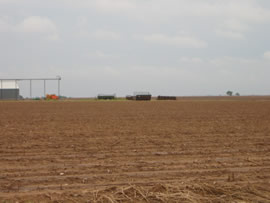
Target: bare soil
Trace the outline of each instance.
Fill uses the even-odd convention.
[[[192,202],[270,202],[270,97],[239,97],[239,99],[202,99],[198,98],[180,99],[176,101],[153,101],[149,102],[123,101],[55,101],[51,102],[41,101],[0,102],[0,202],[44,201],[67,202]]]

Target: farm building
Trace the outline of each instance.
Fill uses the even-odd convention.
[[[129,95],[127,95],[126,98],[126,100],[133,100],[135,98],[133,96]]]
[[[152,96],[149,92],[135,92],[134,95],[134,100],[141,101],[150,101]]]
[[[176,96],[160,96],[160,94],[157,98],[157,100],[176,100],[177,99]]]
[[[107,100],[111,100],[116,99],[116,95],[114,94],[110,95],[108,94],[100,94],[96,97],[101,100],[102,99]]]
[[[19,88],[17,80],[1,80],[0,78],[0,99],[3,100],[15,99],[19,99]]]

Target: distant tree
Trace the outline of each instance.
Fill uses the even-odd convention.
[[[229,90],[230,91],[228,91],[225,93],[229,96],[232,96],[233,94],[233,92]]]
[[[235,96],[240,96],[240,93],[237,92],[236,94],[235,92]]]

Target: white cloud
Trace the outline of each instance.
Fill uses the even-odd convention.
[[[196,38],[189,36],[170,36],[162,34],[154,34],[150,35],[146,35],[141,38],[144,40],[144,41],[156,44],[167,45],[177,46],[184,47],[199,48],[203,48],[207,46],[207,44],[206,42]]]
[[[74,8],[90,8],[94,9],[99,12],[106,12],[110,13],[121,12],[127,12],[136,8],[136,6],[137,2],[133,0],[92,0],[89,1],[85,0],[59,0],[63,5],[68,6]]]
[[[19,23],[17,24],[9,22],[12,21],[8,18],[10,17],[1,17],[0,20],[0,32],[15,33],[32,34],[39,36],[48,40],[58,40],[59,38],[58,31],[56,26],[50,19],[46,17],[35,16],[31,16],[24,19]]]
[[[32,33],[41,34],[43,38],[44,37],[45,37],[50,40],[57,40],[58,38],[58,32],[56,26],[50,19],[46,17],[35,16],[31,16],[26,18],[18,25],[17,26],[17,32],[26,33]]]
[[[118,33],[110,30],[102,29],[98,29],[94,30],[91,26],[91,28],[89,28],[90,23],[89,20],[90,19],[85,16],[79,16],[77,19],[77,25],[78,29],[77,33],[79,36],[79,37],[91,39],[100,40],[117,40],[121,39],[121,35]]]
[[[212,28],[210,28],[220,36],[233,39],[243,39],[248,31],[252,29],[254,25],[265,23],[270,21],[270,12],[267,7],[263,7],[263,3],[255,0],[228,0],[224,1],[220,0],[192,0],[188,1],[184,0],[146,0],[89,0],[91,1],[83,0],[60,0],[44,3],[38,0],[26,0],[22,1],[18,0],[0,0],[0,3],[12,5],[37,5],[37,2],[42,5],[52,5],[57,8],[67,7],[75,10],[78,9],[88,9],[90,13],[97,12],[103,15],[109,14],[113,17],[116,15],[125,18],[132,18],[143,22],[144,23],[158,24],[167,23],[173,23],[183,19],[189,19],[200,18],[206,20]]]
[[[86,57],[94,58],[99,59],[103,59],[101,60],[108,59],[113,59],[117,58],[117,56],[113,54],[110,53],[106,53],[102,51],[94,51],[96,52],[91,52],[87,54],[86,53]]]
[[[170,0],[166,1],[162,0],[150,0],[146,1],[134,0],[95,0],[88,4],[89,7],[101,12],[113,13],[117,15],[124,15],[129,18],[133,18],[141,21],[144,23],[159,24],[177,22],[176,19],[203,18],[212,24],[213,30],[220,36],[231,39],[244,39],[246,33],[252,29],[255,24],[262,24],[270,21],[270,12],[268,8],[264,8],[258,1],[252,0],[230,0],[224,1],[218,0],[204,0],[206,1],[194,0],[189,1],[183,0]],[[80,0],[78,1],[82,3],[88,1]]]
[[[95,1],[95,5],[97,9],[104,11],[125,11],[136,8],[136,6],[135,1],[125,0],[97,0],[99,1]]]
[[[255,0],[228,0],[224,1],[220,0],[192,0],[188,1],[184,0],[166,0],[168,1],[160,0],[110,0],[93,0],[89,1],[85,0],[58,0],[61,5],[68,6],[74,8],[78,7],[91,8],[97,11],[106,12],[121,12],[126,14],[130,17],[138,17],[142,20],[149,20],[146,18],[160,19],[164,18],[167,20],[177,17],[191,17],[189,16],[223,18],[225,22],[225,20],[231,19],[239,21],[251,22],[258,23],[264,22],[270,19],[270,15],[268,9],[261,6],[260,2]]]
[[[237,66],[238,68],[241,67],[253,67],[253,65],[257,63],[261,63],[262,62],[257,59],[243,58],[237,57],[225,56],[223,57],[219,57],[211,59],[208,60],[208,62],[216,67],[222,66],[226,67],[227,66],[235,67],[235,64],[241,65],[242,66]],[[254,67],[256,67],[255,65]]]
[[[268,51],[264,53],[264,58],[270,60],[270,51]]]
[[[235,40],[242,40],[246,38],[245,36],[247,32],[251,31],[256,24],[262,24],[270,22],[270,14],[269,9],[261,7],[256,1],[250,0],[246,0],[232,1],[230,0],[223,4],[223,7],[217,7],[219,14],[217,15],[218,19],[215,30],[216,34],[223,37],[228,38]]]
[[[231,30],[238,31],[245,31],[249,29],[251,27],[247,26],[249,25],[245,23],[235,19],[229,19],[225,21],[223,26]]]
[[[268,9],[261,6],[258,2],[259,1],[251,0],[237,0],[239,1],[230,0],[228,4],[226,6],[226,18],[231,18],[250,23],[262,23],[270,20],[270,14]]]
[[[186,63],[199,64],[204,62],[204,60],[202,58],[198,57],[181,57],[179,60],[180,63]]]
[[[0,4],[11,4],[16,3],[20,0],[0,0]]]
[[[217,35],[227,38],[237,40],[241,40],[245,39],[245,36],[240,32],[221,29],[216,29],[216,31],[215,31]]]
[[[122,37],[120,33],[115,32],[107,30],[102,30],[100,29],[93,32],[88,32],[88,31],[84,29],[86,28],[81,28],[78,33],[80,37],[90,38],[98,40],[120,40]]]
[[[121,39],[121,35],[118,33],[112,31],[106,30],[98,30],[93,33],[92,34],[93,37],[100,40],[117,40]]]

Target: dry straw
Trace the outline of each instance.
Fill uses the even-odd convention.
[[[189,203],[225,203],[229,202],[240,203],[246,203],[250,202],[261,203],[270,203],[270,187],[266,186],[268,184],[256,184],[246,183],[242,185],[234,183],[225,183],[221,184],[213,183],[191,183],[187,184],[183,183],[173,183],[171,184],[158,184],[150,186],[135,185],[110,187],[100,190],[71,191],[62,193],[39,194],[39,196],[23,197],[11,199],[20,202],[30,201],[39,202],[47,201],[54,202],[82,202],[105,203],[125,203],[129,202],[150,203],[165,203],[170,202],[174,203],[178,202]]]

